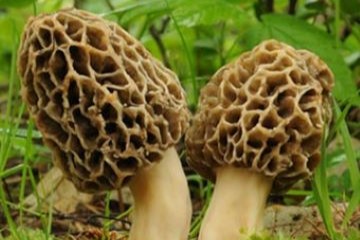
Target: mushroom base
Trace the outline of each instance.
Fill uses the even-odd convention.
[[[270,192],[273,180],[260,174],[246,169],[237,168],[230,166],[224,166],[216,169],[216,183],[211,201],[204,218],[200,231],[199,240],[233,240],[248,239],[248,235],[258,230],[262,227],[262,220],[267,198]]]
[[[152,168],[141,170],[133,177],[129,184],[131,190],[134,197],[134,202],[133,223],[130,232],[129,240],[187,240],[189,230],[191,221],[191,201],[186,178],[184,173],[176,150],[172,147],[165,152],[162,160]]]

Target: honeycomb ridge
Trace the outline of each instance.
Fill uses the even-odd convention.
[[[250,52],[244,53],[235,61],[219,69],[200,93],[199,108],[185,137],[189,165],[206,178],[215,181],[215,168],[226,164],[251,169],[274,179],[273,191],[280,191],[290,186],[300,178],[308,177],[321,160],[320,147],[323,134],[324,123],[328,123],[331,117],[330,91],[334,84],[333,75],[324,62],[318,57],[306,50],[297,50],[283,43],[273,40],[267,40],[258,45]]]
[[[141,43],[116,24],[102,19],[93,14],[74,9],[66,9],[50,15],[42,15],[30,19],[25,27],[19,52],[18,68],[22,81],[22,96],[43,137],[45,144],[52,149],[54,162],[75,184],[78,189],[88,192],[118,188],[127,177],[134,175],[139,168],[151,166],[162,158],[164,150],[178,142],[187,127],[189,116],[184,93],[176,75],[151,56]]]

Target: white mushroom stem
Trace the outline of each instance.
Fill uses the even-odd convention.
[[[258,173],[253,172],[248,169],[237,168],[229,166],[224,166],[216,169],[216,182],[211,201],[204,218],[200,231],[199,240],[236,240],[247,239],[248,235],[261,228],[261,225],[267,198],[272,185],[272,180]]]
[[[134,176],[129,185],[134,197],[134,220],[130,232],[129,240],[187,240],[191,219],[191,201],[186,178],[184,173],[176,150],[172,147],[165,151],[163,159],[159,163],[148,169],[141,170]]]

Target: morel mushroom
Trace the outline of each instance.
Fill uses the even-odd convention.
[[[90,13],[70,8],[51,15],[43,15],[30,19],[25,28],[19,52],[18,66],[22,81],[22,96],[43,137],[44,143],[52,149],[54,162],[75,185],[80,191],[95,192],[120,188],[124,182],[128,182],[135,199],[134,221],[130,234],[130,240],[187,239],[187,231],[190,224],[191,208],[187,182],[174,146],[180,139],[188,125],[189,116],[184,93],[176,75],[151,56],[141,44],[115,23],[106,21]]]
[[[298,180],[309,176],[321,159],[320,148],[324,127],[331,117],[330,102],[330,91],[333,85],[333,75],[323,61],[313,54],[305,50],[298,50],[274,40],[268,40],[255,47],[252,51],[242,54],[236,61],[221,68],[201,91],[198,111],[194,117],[192,125],[186,134],[186,144],[189,164],[203,176],[215,182],[214,192],[200,231],[200,240],[241,240],[241,228],[251,233],[261,226],[262,216],[267,197],[271,190],[280,191],[288,187]]]

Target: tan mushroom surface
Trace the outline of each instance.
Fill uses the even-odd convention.
[[[53,14],[45,14],[34,17],[29,20],[24,30],[19,51],[18,67],[22,82],[22,95],[46,145],[52,149],[54,162],[75,185],[80,190],[86,192],[96,192],[120,188],[124,183],[128,183],[134,197],[133,223],[130,232],[129,240],[187,239],[191,216],[191,203],[185,175],[182,169],[179,157],[174,146],[179,141],[188,125],[189,115],[184,92],[175,73],[166,68],[147,51],[142,44],[115,23],[103,19],[91,13],[74,9],[66,9]]]
[[[205,177],[214,181],[215,175],[212,169],[227,164],[243,168],[250,168],[267,176],[275,178],[273,190],[281,190],[299,179],[309,176],[320,161],[320,147],[323,134],[323,126],[331,119],[330,98],[330,91],[333,85],[333,76],[330,70],[320,58],[305,50],[296,50],[289,46],[274,40],[264,42],[249,52],[243,54],[235,61],[221,68],[201,91],[199,109],[187,134],[186,140],[189,159],[189,164]]]
[[[134,175],[139,168],[149,166],[161,159],[165,149],[177,143],[186,128],[189,115],[186,107],[185,96],[176,75],[151,56],[149,52],[136,40],[120,27],[114,23],[106,21],[90,13],[74,9],[61,11],[51,15],[42,15],[31,19],[25,28],[19,53],[19,71],[22,78],[22,94],[30,112],[34,118],[46,144],[53,150],[55,162],[80,190],[90,192],[120,187],[124,178]]]
[[[215,183],[214,195],[203,224],[199,239],[240,239],[238,230],[242,227],[256,229],[270,191],[278,192],[286,189],[300,179],[309,177],[321,160],[321,144],[324,130],[331,118],[330,92],[334,84],[333,73],[318,56],[306,50],[297,50],[286,44],[273,40],[268,40],[261,43],[251,51],[242,54],[239,58],[219,69],[201,91],[198,108],[186,135],[186,145],[189,165],[204,177]],[[228,229],[231,234],[226,235]],[[219,205],[230,205],[225,207]]]

